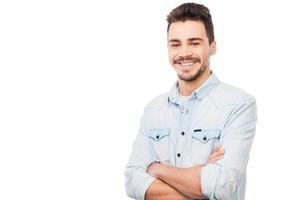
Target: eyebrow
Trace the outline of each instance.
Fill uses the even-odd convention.
[[[193,41],[198,40],[203,41],[203,39],[201,38],[194,37],[196,38],[188,38],[188,41]],[[180,42],[180,40],[178,39],[170,39],[169,42]]]
[[[203,39],[201,38],[189,38],[188,41],[193,41],[198,40],[203,41]]]
[[[178,39],[173,39],[169,40],[169,42],[180,42],[180,40]]]

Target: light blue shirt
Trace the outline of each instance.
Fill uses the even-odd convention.
[[[246,170],[250,149],[254,138],[256,122],[256,103],[254,98],[240,89],[231,86],[222,82],[212,73],[208,79],[198,88],[197,88],[189,98],[186,104],[181,102],[178,90],[178,83],[175,84],[170,91],[155,98],[151,102],[146,105],[143,115],[141,119],[140,126],[125,172],[126,187],[127,195],[135,199],[144,200],[144,196],[146,191],[150,185],[155,179],[146,173],[147,167],[152,163],[156,161],[176,167],[183,168],[198,165],[204,165],[201,174],[201,185],[202,191],[209,199],[226,200],[243,200],[245,196]],[[217,146],[221,146],[225,151],[224,157],[220,160],[213,164],[207,164],[208,158]]]

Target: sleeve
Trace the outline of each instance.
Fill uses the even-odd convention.
[[[128,162],[125,171],[125,183],[127,195],[132,198],[139,200],[144,200],[145,194],[150,184],[156,179],[146,173],[147,168],[150,164],[154,162],[153,157],[152,151],[148,137],[146,135],[146,130],[145,126],[147,119],[146,115],[144,110],[143,116],[141,119],[139,131],[135,140],[132,147],[132,151]]]
[[[237,186],[244,175],[249,156],[249,154],[252,144],[254,138],[257,118],[256,115],[257,111],[255,98],[251,97],[245,103],[236,107],[229,116],[220,139],[220,143],[225,151],[224,158],[213,164],[209,164],[203,167],[201,173],[201,188],[204,195],[211,199],[226,200],[230,198],[231,194],[235,191]]]

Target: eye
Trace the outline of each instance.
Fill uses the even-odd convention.
[[[173,47],[177,47],[181,45],[177,43],[172,44],[169,46]]]
[[[198,42],[194,42],[193,41],[192,46],[197,46],[201,44]]]

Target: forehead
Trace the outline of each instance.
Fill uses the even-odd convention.
[[[204,24],[200,21],[196,21],[188,20],[184,22],[180,21],[172,23],[169,28],[168,37],[169,40],[175,39],[182,40],[187,40],[190,38],[201,38],[204,40],[208,40]]]

